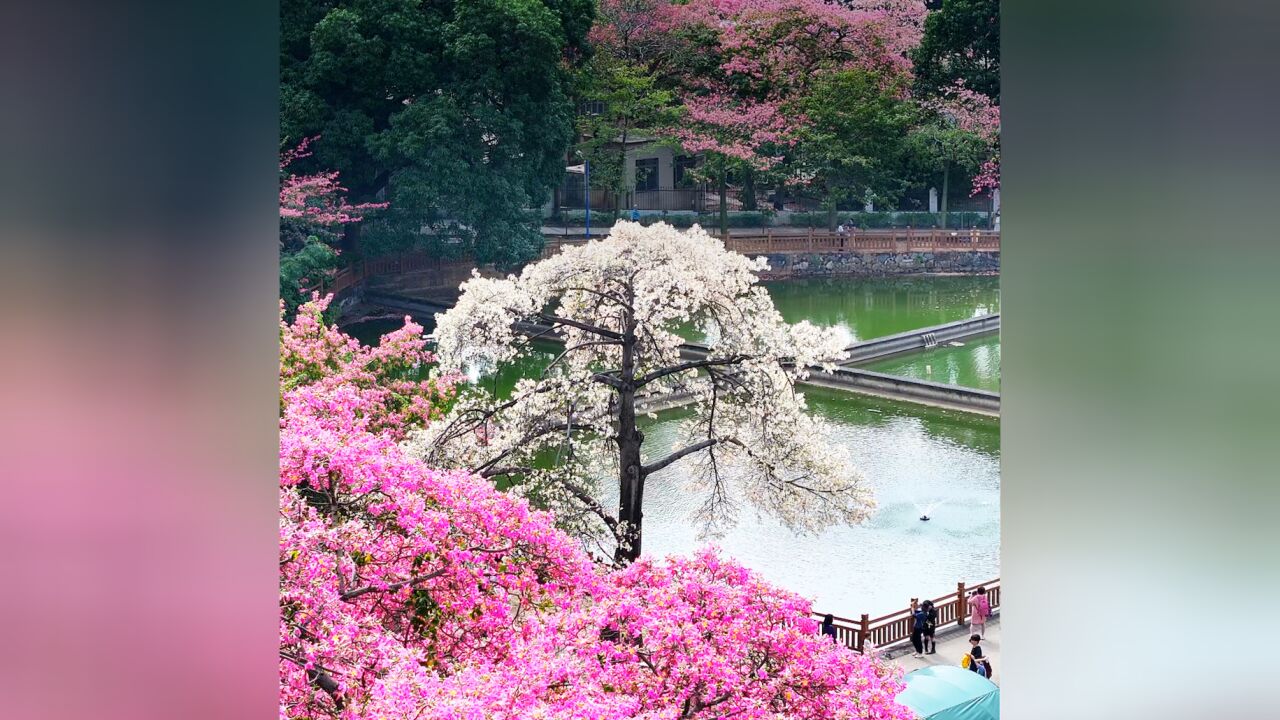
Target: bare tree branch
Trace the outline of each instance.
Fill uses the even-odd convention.
[[[538,316],[548,322],[570,326],[608,338],[615,340],[623,340],[623,335],[619,333],[587,323],[557,316],[553,314],[542,313]]]
[[[648,475],[658,471],[686,456],[714,445],[719,441],[713,438],[709,438],[679,450],[656,462],[642,467],[640,472],[644,475]]]
[[[342,593],[339,598],[344,601],[350,601],[363,595],[368,593],[382,590],[387,591],[395,591],[407,586],[443,575],[446,569],[442,568],[431,573],[414,576],[406,580],[388,585],[384,588],[380,588],[372,586],[367,586],[346,592]]]
[[[665,376],[693,369],[716,366],[732,365],[747,360],[750,356],[738,354],[724,358],[711,358],[687,362],[657,370],[638,378],[635,382],[636,386],[640,387],[652,381]]]

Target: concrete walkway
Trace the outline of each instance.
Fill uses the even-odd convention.
[[[953,625],[938,633],[937,653],[918,658],[912,656],[914,650],[909,643],[886,650],[882,653],[882,657],[903,668],[906,672],[933,665],[952,665],[959,666],[963,655],[970,650],[968,625],[961,628]],[[999,685],[1002,669],[1000,647],[1000,618],[998,614],[989,619],[986,625],[985,636],[981,644],[985,656],[990,662],[994,671],[993,682]]]
[[[775,226],[771,228],[763,227],[749,228],[745,227],[729,228],[729,235],[734,236],[750,236],[759,235],[771,229],[775,236],[807,236],[810,229],[806,226]],[[580,225],[567,227],[543,225],[542,234],[550,238],[565,235],[572,237],[585,235],[585,227]],[[598,226],[593,222],[591,229],[593,238],[598,236],[602,238],[607,235],[613,224]],[[718,235],[718,226],[707,224],[702,227],[708,232],[714,235]],[[814,227],[815,232],[826,233],[826,227]]]

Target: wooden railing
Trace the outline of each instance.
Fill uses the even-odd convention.
[[[1000,247],[1000,231],[978,230],[926,230],[898,229],[854,231],[842,235],[826,230],[794,230],[783,228],[770,228],[747,234],[734,234],[722,238],[727,249],[745,254],[791,253],[892,252],[908,253],[917,252],[997,251]],[[587,240],[581,237],[559,238],[547,237],[542,257],[551,257],[563,247],[584,244]]]
[[[842,235],[828,231],[810,231],[804,234],[777,232],[771,228],[760,233],[732,235],[724,239],[726,248],[745,254],[764,254],[798,252],[822,253],[863,252],[897,252],[901,253],[922,252],[999,251],[1000,247],[1000,232],[984,230],[887,230],[855,231]]]
[[[878,618],[871,618],[865,613],[857,619],[834,616],[837,641],[859,652],[870,646],[881,648],[910,639],[913,620],[912,613],[921,599],[912,597],[909,607]],[[982,586],[986,589],[988,601],[993,611],[1000,607],[1000,583],[999,578],[967,588],[964,582],[957,583],[957,591],[932,600],[938,613],[938,628],[941,629],[950,624],[963,625],[968,616],[968,600],[972,590]],[[826,613],[814,613],[820,621]]]

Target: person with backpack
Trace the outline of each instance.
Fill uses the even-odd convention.
[[[979,586],[968,600],[968,604],[970,615],[970,632],[981,636],[985,635],[985,624],[990,615],[990,606],[987,596],[987,592],[984,586]]]
[[[980,645],[981,637],[974,633],[970,638],[971,650],[962,657],[961,662],[962,667],[978,674],[985,678],[990,679],[993,673],[993,669],[990,662],[986,657]]]
[[[923,639],[928,620],[928,612],[923,604],[915,608],[912,614],[912,625],[910,637],[911,642],[914,649],[913,657],[922,659],[924,652]]]
[[[925,621],[922,636],[924,654],[936,654],[937,650],[936,639],[935,635],[938,622],[938,612],[931,600],[926,600],[920,605],[925,614]]]

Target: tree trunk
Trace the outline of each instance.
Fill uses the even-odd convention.
[[[940,204],[941,216],[941,226],[944,231],[947,227],[948,199],[949,189],[948,191],[949,173],[949,161],[944,162],[943,175],[941,205]]]
[[[742,197],[742,209],[745,211],[754,211],[758,209],[755,192],[754,179],[754,171],[749,167],[744,171]]]
[[[827,229],[830,231],[835,231],[837,227],[837,219],[838,213],[837,206],[837,202],[829,182],[826,187],[827,221]]]
[[[354,262],[356,258],[360,256],[360,230],[362,223],[346,223],[343,228],[343,232],[340,244],[341,250],[347,263]]]
[[[620,485],[618,546],[615,551],[615,562],[624,565],[635,561],[641,554],[644,477],[642,470],[641,448],[643,436],[636,427],[635,400],[635,320],[627,313],[623,340],[620,378],[623,384],[619,399],[618,433]]]

